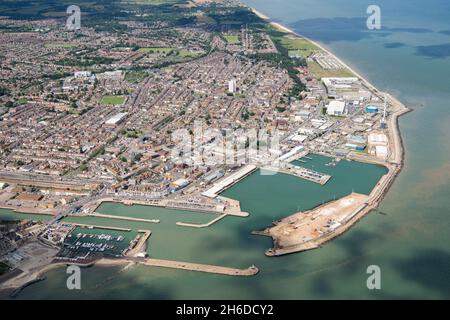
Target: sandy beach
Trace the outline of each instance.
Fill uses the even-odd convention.
[[[25,285],[36,280],[40,278],[50,271],[60,268],[67,267],[71,263],[59,262],[55,262],[50,264],[46,265],[31,272],[23,273],[18,276],[0,284],[0,290],[6,290],[15,289]],[[81,267],[98,266],[107,266],[109,267],[114,266],[118,266],[132,264],[134,263],[124,259],[112,259],[102,258],[90,264],[86,265],[80,265]]]

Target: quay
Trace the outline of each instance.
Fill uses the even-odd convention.
[[[106,197],[95,201],[91,206],[90,212],[97,214],[96,211],[101,205],[101,204],[106,202],[121,203],[127,206],[138,205],[164,208],[169,209],[173,209],[187,211],[192,211],[217,214],[218,213],[223,213],[223,208],[215,203],[204,203],[190,202],[185,200],[163,199],[142,200],[136,199],[123,199],[115,197]],[[228,212],[229,214],[246,216],[248,213],[242,213]],[[229,202],[233,202],[236,200],[226,199]]]
[[[91,214],[86,215],[88,216],[95,217],[112,219],[123,220],[133,221],[151,223],[156,223],[154,224],[160,223],[160,220],[158,219],[150,219],[138,218],[123,216],[110,215],[106,214],[95,213],[91,213]]]
[[[79,223],[71,222],[66,222],[67,224],[71,224],[77,226],[90,229],[95,229],[93,228],[100,229],[110,230],[121,231],[129,232],[132,230],[128,228],[113,227],[109,226],[91,225]]]
[[[253,165],[245,165],[245,166],[232,174],[222,179],[214,184],[214,186],[201,194],[205,196],[211,198],[215,198],[222,192],[229,188],[243,179],[252,173],[257,170],[257,166]]]
[[[260,270],[255,266],[251,266],[245,269],[242,269],[227,267],[211,265],[195,263],[182,262],[170,260],[166,260],[150,258],[145,259],[134,259],[130,260],[144,265],[151,266],[169,268],[178,269],[201,272],[219,274],[233,276],[253,276],[257,274]]]
[[[309,169],[302,167],[286,163],[279,167],[269,166],[265,166],[260,169],[264,170],[278,172],[291,175],[319,184],[324,185],[331,179],[331,175],[326,174]]]
[[[278,161],[288,163],[297,160],[301,162],[306,162],[303,160],[300,159],[302,158],[308,158],[306,157],[309,153],[309,151],[304,150],[304,146],[298,146],[289,151],[278,158]]]
[[[143,234],[133,248],[130,249],[126,254],[126,256],[130,257],[134,257],[135,256],[141,252],[144,251],[144,248],[147,242],[150,237],[152,232],[149,230],[138,230],[139,233],[143,233]]]

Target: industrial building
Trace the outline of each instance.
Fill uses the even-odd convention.
[[[190,183],[190,181],[186,179],[179,179],[175,181],[174,181],[171,183],[169,188],[170,192],[175,192],[189,185]]]
[[[380,158],[386,158],[388,155],[388,137],[383,133],[377,133],[375,132],[368,135],[368,144],[369,148],[368,150],[370,154],[375,155]]]
[[[379,109],[377,106],[372,105],[368,105],[365,107],[365,111],[368,113],[378,113]]]
[[[121,123],[126,116],[128,114],[125,112],[123,113],[119,113],[115,115],[106,121],[105,124],[109,126],[114,126]]]
[[[203,179],[207,184],[219,179],[220,178],[224,176],[224,172],[221,170],[216,170],[210,173],[209,173],[203,177]]]
[[[347,143],[346,142],[345,147],[351,150],[360,151],[364,151],[366,147],[366,145],[365,144],[353,143]]]
[[[332,94],[339,90],[342,91],[352,90],[353,88],[359,84],[359,82],[358,78],[354,77],[323,77],[322,81],[326,88],[328,93],[332,93]]]
[[[77,71],[75,72],[74,73],[74,78],[78,79],[81,78],[88,78],[92,76],[92,73],[89,71]]]
[[[330,102],[327,108],[327,113],[328,115],[337,116],[341,116],[345,114],[345,107],[346,103],[343,101],[338,101],[334,100]]]
[[[237,80],[233,79],[228,82],[228,92],[230,93],[234,93],[232,94],[236,93],[237,89],[237,86],[236,81]]]

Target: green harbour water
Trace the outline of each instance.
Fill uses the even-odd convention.
[[[22,292],[19,298],[80,298],[89,299],[96,296],[102,298],[231,298],[256,298],[260,294],[270,297],[271,288],[279,281],[298,281],[312,277],[320,269],[326,269],[327,260],[323,260],[320,253],[326,248],[325,256],[334,260],[333,264],[348,263],[344,247],[331,243],[318,251],[273,258],[266,257],[263,252],[272,246],[271,238],[252,235],[251,231],[257,230],[270,226],[272,221],[285,217],[296,212],[309,209],[327,201],[344,196],[353,191],[367,194],[387,170],[381,166],[350,161],[341,161],[334,167],[325,166],[331,159],[323,156],[309,155],[313,159],[301,164],[319,171],[330,173],[333,177],[325,187],[286,174],[264,175],[257,171],[222,194],[241,201],[242,210],[250,212],[249,218],[228,217],[207,228],[196,229],[177,226],[177,221],[203,223],[209,221],[216,216],[211,214],[142,206],[128,206],[112,203],[105,203],[96,211],[106,214],[162,220],[159,224],[136,222],[94,217],[70,217],[63,221],[136,229],[148,229],[152,231],[147,252],[151,257],[243,268],[255,264],[262,271],[255,277],[233,277],[159,268],[138,266],[123,271],[117,267],[96,267],[83,270],[83,277],[86,273],[87,289],[76,292],[70,291],[65,288],[66,275],[63,269],[55,270],[48,273],[47,280],[36,284]],[[295,297],[299,288],[295,286],[288,290],[282,287],[277,287],[277,295],[284,298]],[[47,288],[56,287],[59,282],[60,290],[53,292]],[[124,295],[123,286],[131,291]],[[12,213],[0,215],[5,218]]]

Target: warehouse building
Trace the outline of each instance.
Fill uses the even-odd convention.
[[[328,115],[337,116],[341,116],[345,114],[345,107],[346,103],[343,101],[338,101],[334,100],[330,102],[327,108],[327,113]]]

